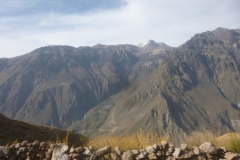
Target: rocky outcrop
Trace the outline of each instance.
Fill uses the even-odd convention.
[[[173,146],[173,144],[162,140],[161,144],[155,144],[152,146],[148,146],[144,149],[138,150],[129,150],[122,152],[119,147],[115,147],[115,151],[111,150],[111,146],[108,146],[94,150],[92,146],[88,147],[81,147],[73,148],[75,147],[70,147],[64,144],[50,144],[46,142],[40,142],[36,140],[32,143],[28,143],[26,140],[21,143],[14,144],[9,147],[4,146],[0,146],[0,159],[3,160],[66,160],[104,160],[108,157],[107,159],[116,160],[178,160],[176,159],[197,160],[211,159],[218,160],[236,160],[240,159],[240,154],[231,152],[224,147],[218,148],[209,142],[204,143],[198,147],[194,146],[190,148],[187,144],[183,144],[178,148]]]

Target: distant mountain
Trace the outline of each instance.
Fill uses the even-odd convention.
[[[75,122],[70,128],[89,136],[105,133],[120,135],[137,132],[140,128],[146,131],[154,130],[164,134],[168,133],[175,137],[181,133],[185,132],[189,133],[195,130],[199,130],[205,128],[215,131],[227,132],[229,130],[240,131],[240,41],[240,35],[239,30],[233,30],[221,28],[215,30],[197,34],[184,44],[174,49],[171,49],[171,53],[165,59],[155,70],[139,83],[132,85],[125,90],[109,98],[87,112],[83,120]]]
[[[12,120],[0,114],[0,119],[1,123],[0,128],[1,132],[0,137],[0,146],[4,146],[8,143],[10,144],[15,141],[21,142],[25,140],[29,142],[34,142],[32,141],[39,140],[40,142],[47,141],[56,142],[57,138],[57,137],[62,141],[68,134],[68,139],[69,145],[82,146],[88,142],[88,138],[71,131],[62,130],[54,127],[47,127],[35,125],[31,125],[20,121],[14,120]]]
[[[67,128],[76,121],[83,119],[86,112],[101,102],[129,87],[133,82],[136,83],[140,82],[156,68],[166,56],[168,51],[164,51],[159,54],[153,54],[154,51],[143,54],[138,54],[146,51],[134,45],[103,45],[99,44],[92,47],[82,47],[76,48],[68,46],[52,46],[42,47],[22,56],[8,59],[0,59],[0,112],[10,118],[21,120],[29,123],[50,126],[54,126],[62,128]]]
[[[218,28],[215,30],[197,34],[184,44],[176,48],[171,47],[163,43],[158,43],[151,40],[141,46],[127,45],[103,45],[99,44],[91,47],[50,46],[39,48],[23,56],[7,59],[0,59],[0,112],[9,117],[30,123],[63,128],[68,128],[88,136],[93,136],[104,133],[110,133],[118,135],[136,132],[141,128],[146,131],[153,130],[174,135],[181,133],[205,128],[217,131],[225,132],[229,130],[240,131],[240,30]]]

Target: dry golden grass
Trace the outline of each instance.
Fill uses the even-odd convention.
[[[149,145],[151,145],[156,144],[154,143],[160,144],[160,142],[164,140],[169,142],[170,136],[161,136],[155,132],[151,132],[145,133],[142,131],[137,132],[139,133],[126,135],[119,137],[112,135],[105,135],[99,136],[89,141],[88,145],[90,146],[90,145],[94,147],[95,148],[100,148],[106,146],[111,146],[112,148],[118,146],[121,150],[126,151],[126,150],[139,149],[145,148]]]
[[[228,150],[232,150],[231,151],[240,153],[240,133],[236,133],[230,132],[222,136],[216,138],[217,146],[225,146]]]
[[[199,146],[205,142],[210,142],[215,145],[217,145],[216,141],[216,137],[217,137],[221,134],[219,133],[215,133],[210,130],[205,129],[201,131],[197,131],[193,132],[189,135],[185,134],[182,136],[183,142],[187,144],[191,147],[192,146]]]

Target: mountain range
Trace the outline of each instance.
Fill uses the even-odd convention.
[[[24,121],[28,123],[71,129],[88,136],[93,136],[104,133],[109,134],[122,135],[136,132],[140,129],[145,131],[154,130],[161,133],[169,133],[173,135],[206,128],[216,131],[225,132],[229,130],[240,131],[240,29],[233,29],[218,28],[215,30],[197,34],[181,46],[177,47],[171,47],[163,43],[158,43],[151,40],[141,45],[103,45],[99,44],[92,47],[48,46],[39,48],[27,54],[13,58],[0,58],[0,112],[10,118]]]

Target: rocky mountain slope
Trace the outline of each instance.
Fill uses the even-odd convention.
[[[25,55],[8,59],[0,59],[0,112],[10,118],[21,120],[29,123],[50,126],[54,126],[62,128],[67,128],[74,122],[83,118],[86,112],[101,102],[129,87],[132,82],[136,83],[140,82],[156,68],[166,56],[171,47],[165,45],[156,47],[156,42],[147,43],[147,48],[130,45],[98,45],[91,47],[82,47],[76,48],[68,46],[50,46],[39,48]]]
[[[164,62],[155,69],[146,79],[135,85],[131,85],[128,89],[115,95],[93,108],[85,115],[83,120],[76,122],[69,127],[89,136],[105,133],[109,133],[119,135],[136,132],[141,128],[146,131],[153,130],[157,131],[162,134],[169,133],[176,136],[180,133],[206,128],[215,131],[226,132],[229,130],[240,131],[240,72],[240,35],[239,30],[232,30],[219,28],[215,30],[197,34],[184,44],[172,51]]]
[[[69,145],[82,146],[88,142],[88,138],[78,134],[71,131],[62,130],[54,127],[48,127],[28,124],[21,121],[16,120],[12,120],[0,114],[0,119],[1,123],[0,128],[1,131],[0,136],[0,146],[3,146],[7,144],[11,144],[15,141],[21,142],[25,140],[27,140],[30,142],[32,142],[36,140],[43,141],[56,142],[57,138],[61,141],[67,137],[68,137],[68,141]]]

